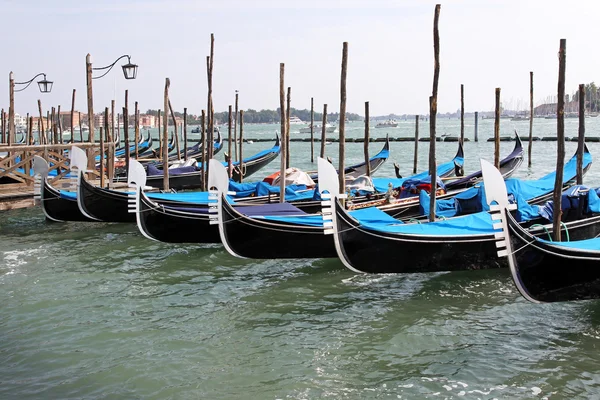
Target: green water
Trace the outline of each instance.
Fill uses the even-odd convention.
[[[598,398],[600,394],[600,301],[537,305],[520,298],[506,270],[400,275],[355,275],[336,260],[245,260],[232,257],[219,245],[171,245],[145,240],[134,225],[101,223],[48,223],[38,208],[0,213],[0,399],[389,399]],[[478,157],[493,158],[492,120],[480,121],[480,141],[465,143],[466,172],[478,169]],[[534,142],[534,168],[520,167],[517,177],[538,177],[553,169],[556,157],[556,142]],[[413,143],[392,142],[390,159],[377,175],[393,175],[393,160],[407,176],[412,168]],[[292,143],[292,165],[311,170],[309,143]],[[401,122],[400,128],[372,129],[372,136],[412,136],[413,122]],[[557,121],[535,120],[535,136],[552,136]],[[274,135],[275,125],[246,126],[247,137]],[[437,143],[439,162],[446,161],[456,152],[456,143]],[[529,123],[502,121],[502,132],[507,135],[516,127],[525,138]],[[362,160],[363,144],[347,144],[348,163]],[[438,133],[457,133],[458,120],[439,120]],[[600,120],[586,119],[588,136],[600,136]],[[594,165],[584,181],[591,185],[600,185],[599,168]],[[420,168],[427,168],[428,142],[419,144]],[[253,143],[243,150],[248,155],[268,147],[271,143]],[[567,120],[567,137],[577,136],[577,120]],[[349,125],[348,136],[362,135],[361,123]],[[326,146],[327,154],[337,161],[337,143]],[[508,154],[515,142],[501,142],[501,155]],[[274,161],[257,179],[278,169],[279,161]],[[600,143],[588,144],[594,157],[600,155]],[[567,142],[567,157],[574,153],[576,144]],[[378,151],[382,143],[371,143],[371,152]],[[421,132],[428,132],[428,123],[421,122]],[[465,134],[472,139],[472,123]]]

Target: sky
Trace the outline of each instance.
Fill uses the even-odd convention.
[[[37,114],[37,100],[41,99],[43,110],[61,105],[61,110],[70,110],[72,91],[76,88],[76,109],[86,112],[85,58],[91,53],[94,67],[106,66],[125,53],[139,66],[137,80],[125,80],[119,64],[103,78],[93,80],[94,112],[102,111],[115,98],[118,111],[124,104],[124,90],[129,90],[129,109],[138,101],[140,110],[163,108],[165,77],[170,79],[170,99],[175,110],[198,114],[207,106],[206,58],[210,50],[210,33],[215,35],[213,90],[215,112],[224,111],[235,102],[235,90],[239,90],[239,109],[276,109],[279,105],[279,64],[285,63],[285,87],[291,87],[291,106],[309,110],[311,96],[318,112],[326,102],[329,112],[339,112],[341,63],[343,42],[348,42],[347,111],[364,115],[364,103],[369,100],[371,115],[404,114],[428,114],[434,70],[433,25],[435,1],[421,0],[114,0],[0,0],[2,15],[3,56],[0,60],[1,72],[7,79],[0,79],[0,107],[9,108],[8,74],[13,70],[16,82],[28,80],[41,71],[55,84],[51,94],[41,94],[35,85],[15,94],[15,112]],[[464,85],[466,112],[494,110],[496,88],[501,88],[501,100],[504,108],[528,110],[530,70],[534,72],[534,101],[536,105],[557,94],[559,41],[567,39],[566,76],[566,93],[574,93],[579,83],[600,82],[600,54],[597,43],[600,1],[512,0],[453,0],[441,3],[439,25],[440,45],[439,112],[454,112],[460,109],[460,84]]]

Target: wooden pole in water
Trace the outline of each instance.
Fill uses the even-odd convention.
[[[239,161],[240,175],[240,184],[241,182],[242,184],[245,173],[245,169],[243,159],[243,125],[244,125],[243,121],[244,111],[240,109],[239,119],[240,117],[240,126],[239,124],[240,132],[240,137],[239,135],[240,141],[239,155],[240,159]]]
[[[314,110],[314,98],[311,97],[311,112],[310,116],[311,116],[310,129],[311,141],[310,139],[311,147],[311,163],[315,162],[314,161]]]
[[[29,116],[28,119],[28,136],[27,143],[28,145],[32,145],[34,144],[33,133],[33,117]]]
[[[125,105],[123,108],[123,119],[124,131],[125,163],[126,173],[128,177],[129,166],[130,158],[130,149],[129,132],[128,128],[129,124],[128,101],[128,90],[125,90]]]
[[[208,90],[208,106],[207,110],[208,116],[208,149],[209,159],[213,158],[214,154],[213,144],[214,140],[214,108],[212,94],[213,88],[212,81],[213,77],[214,55],[214,35],[215,34],[211,33],[210,46],[210,55],[207,59]],[[209,168],[207,163],[207,170]]]
[[[229,105],[228,114],[228,153],[227,157],[228,165],[228,173],[230,179],[232,177],[233,167],[232,162],[233,164],[232,141],[232,107],[233,106]]]
[[[55,122],[51,119],[50,111],[48,109],[46,115],[47,126],[49,135],[49,141],[52,142],[53,142],[54,138],[53,137],[54,127],[53,123]]]
[[[104,136],[103,127],[101,126],[99,127],[100,141],[100,163],[99,167],[100,177],[100,188],[104,188],[105,183],[104,172],[105,159],[104,161],[105,151],[105,147]]]
[[[38,99],[38,108],[40,117],[41,125],[41,129],[39,133],[40,135],[40,144],[47,144],[46,135],[45,136],[44,125],[43,115],[42,111],[41,100]]]
[[[370,128],[369,123],[369,103],[367,100],[365,103],[365,123],[364,150],[364,154],[366,166],[366,174],[369,178],[371,175],[370,165],[369,158],[369,140],[370,142],[369,133],[370,135],[369,128]]]
[[[115,148],[113,137],[112,133],[114,124],[109,122],[109,111],[108,107],[105,107],[104,116],[105,120],[106,132],[107,143],[108,147],[106,151],[107,163],[108,188],[112,188],[113,184],[114,174]]]
[[[233,137],[234,141],[234,145],[235,161],[239,161],[238,155],[237,136],[238,117],[239,113],[238,102],[238,96],[239,94],[237,89],[235,92],[235,106],[234,127],[234,135]]]
[[[71,125],[70,130],[71,128],[70,137],[71,143],[74,143],[74,113],[75,103],[76,89],[73,89],[72,96],[72,104],[70,116],[71,121]]]
[[[460,129],[460,142],[462,146],[464,143],[464,84],[461,84],[460,89],[461,87],[461,105],[460,118],[461,122]]]
[[[184,152],[184,161],[187,161],[188,157],[188,153],[187,149],[188,149],[187,128],[187,109],[188,108],[184,107],[183,122],[183,130]]]
[[[564,136],[564,117],[565,95],[565,81],[566,59],[566,39],[560,39],[559,58],[558,98],[557,101],[557,160],[554,191],[553,198],[553,231],[554,241],[561,242],[561,224],[562,210],[561,206],[562,198],[564,158],[565,151]]]
[[[478,112],[475,112],[474,123],[474,141],[477,142],[478,142]]]
[[[55,107],[52,107],[51,118],[53,130],[53,143],[55,144],[59,144],[58,130],[57,125],[56,111]]]
[[[139,121],[139,114],[138,103],[139,102],[135,101],[134,106],[134,137],[135,135],[134,142],[135,140],[134,149],[134,153],[135,159],[137,159],[139,155],[139,148],[138,146],[140,138]]]
[[[286,121],[285,94],[284,77],[284,63],[280,63],[280,105],[281,141],[281,149],[280,156],[281,160],[280,167],[280,201],[281,203],[285,202],[285,175],[286,167],[287,151],[286,144],[287,146],[286,129],[287,126]]]
[[[345,193],[345,172],[344,168],[345,154],[345,130],[346,108],[346,89],[347,71],[348,49],[348,42],[343,42],[341,74],[340,91],[340,102],[339,125],[339,185],[341,193]],[[343,199],[341,203],[344,203]]]
[[[1,136],[0,143],[6,143],[5,140],[5,118],[4,109],[2,108],[0,115],[1,121],[0,126],[1,132]]]
[[[286,121],[286,168],[290,167],[290,125],[291,103],[291,87],[287,87]]]
[[[58,105],[57,112],[57,118],[58,136],[58,140],[60,144],[63,144],[63,130],[61,114],[61,107],[62,106]]]
[[[78,112],[78,116],[79,122],[78,120],[80,135],[80,143],[83,143],[83,134],[82,121],[82,117],[81,112]],[[43,129],[43,121],[42,123],[42,131]],[[40,106],[41,108],[41,105]],[[41,109],[40,110],[41,112]]]
[[[326,135],[327,113],[327,104],[323,105],[322,127],[321,137],[320,150],[320,156],[321,158],[325,158],[325,153]]]
[[[532,167],[532,145],[533,137],[532,139],[534,110],[533,101],[533,71],[530,71],[530,106],[529,129],[529,135],[528,158],[528,167]]]
[[[439,75],[440,66],[439,59],[439,33],[438,26],[440,10],[440,3],[435,6],[434,21],[434,74],[432,95],[430,98],[430,137],[429,160],[429,172],[431,176],[430,206],[429,215],[429,221],[435,221],[435,211],[437,182],[436,163],[435,155],[436,133],[437,99]]]
[[[94,142],[94,117],[93,102],[92,79],[92,64],[91,55],[88,53],[86,57],[86,75],[87,97],[88,115],[89,137],[89,142],[92,143]],[[95,169],[95,160],[93,148],[88,151],[88,162],[87,169],[91,171]]]
[[[415,115],[415,129],[414,150],[413,170],[413,174],[417,174],[418,156],[418,152],[419,132],[419,115]]]
[[[12,71],[9,74],[9,125],[8,146],[12,145],[15,141],[15,120],[14,99],[14,88],[15,86],[14,75]],[[9,155],[10,157],[10,152]]]
[[[111,121],[111,132],[113,137],[115,138],[119,135],[115,133],[115,99],[111,100],[111,115],[110,113]],[[118,118],[117,120],[117,131],[119,128],[118,124],[119,124]],[[113,154],[115,149],[113,145]]]
[[[580,83],[579,88],[579,125],[578,136],[577,159],[577,184],[582,186],[583,182],[583,155],[585,136],[585,85]]]
[[[162,161],[163,149],[163,142],[161,132],[161,110],[158,110],[157,120],[158,126],[158,130],[159,150],[159,157]]]
[[[500,156],[499,158],[500,148],[500,93],[501,89],[496,87],[495,92],[495,111],[494,134],[494,141],[495,145],[494,154],[494,164],[496,168],[499,168],[499,164]]]
[[[169,91],[170,81],[167,77],[165,82],[164,97],[164,113],[165,117],[163,119],[163,146],[162,153],[163,161],[162,159],[163,167],[163,190],[168,191],[169,189],[168,157],[168,124],[169,102]]]
[[[177,124],[170,100],[169,99],[169,103],[168,103],[171,116],[173,121],[174,127],[174,132],[176,148],[177,157],[180,161],[181,158],[179,142],[179,138],[178,133]]]
[[[203,165],[202,182],[202,191],[205,191],[209,189],[207,186],[208,170],[207,166],[208,164],[206,144],[207,144],[206,139],[206,133],[205,126],[206,114],[205,110],[201,110],[201,129],[202,157],[201,155]]]

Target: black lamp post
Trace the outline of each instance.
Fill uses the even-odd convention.
[[[8,145],[12,144],[14,140],[15,130],[15,123],[14,119],[15,115],[14,104],[14,92],[20,92],[28,88],[35,79],[43,75],[43,79],[37,82],[39,89],[41,93],[50,93],[53,85],[53,81],[47,81],[45,73],[39,73],[31,79],[27,81],[21,82],[15,82],[14,77],[14,73],[11,71],[9,75],[9,128]],[[15,85],[25,85],[24,87],[19,89],[15,89]]]
[[[127,58],[127,63],[122,65],[122,68],[125,79],[129,80],[136,79],[137,73],[138,65],[131,63],[130,55],[123,55],[117,58],[114,62],[109,65],[102,67],[92,68],[91,54],[87,54],[86,61],[87,100],[88,104],[88,119],[90,142],[92,142],[94,135],[94,121],[93,102],[92,79],[99,79],[107,75],[120,59]],[[127,168],[129,163],[128,156],[128,143],[126,143],[126,160]],[[93,71],[106,71],[98,76],[93,76]],[[112,117],[114,120],[114,115]]]

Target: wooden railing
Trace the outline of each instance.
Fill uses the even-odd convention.
[[[50,171],[49,178],[51,182],[57,181],[64,177],[70,170],[68,152],[73,144],[30,145],[21,145],[8,146],[0,145],[0,154],[7,153],[5,157],[0,157],[0,181],[4,178],[9,178],[15,181],[15,183],[20,183],[28,186],[33,185],[34,181],[32,170],[33,157],[37,155],[44,158],[48,162]],[[96,155],[100,154],[100,144],[96,143],[77,143],[76,146],[86,150],[87,156],[90,161],[89,165],[93,163]],[[88,173],[97,177],[100,175],[99,172],[88,167]],[[105,149],[113,145],[105,144]],[[56,175],[51,172],[56,170]]]

